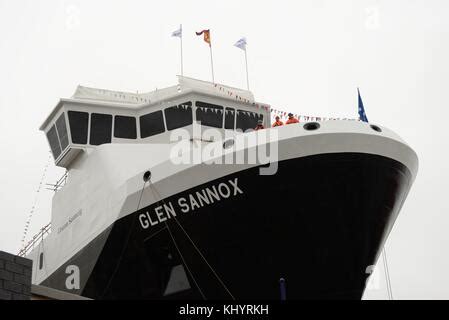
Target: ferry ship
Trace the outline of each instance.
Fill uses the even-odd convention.
[[[417,174],[418,160],[416,153],[395,133],[385,127],[360,121],[338,120],[307,122],[271,127],[272,108],[267,104],[256,102],[250,91],[179,76],[177,85],[147,93],[120,92],[79,86],[72,98],[60,100],[40,128],[45,133],[57,166],[66,168],[65,183],[58,187],[53,197],[51,223],[43,230],[46,234],[23,249],[20,254],[33,260],[32,283],[96,299],[169,299],[230,300],[261,299],[265,300],[294,299],[361,299],[369,276]],[[253,131],[261,122],[266,129]]]

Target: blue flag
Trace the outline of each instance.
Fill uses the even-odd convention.
[[[368,122],[368,121],[363,104],[362,97],[361,99],[359,88],[357,88],[358,92],[358,107],[359,119],[364,122]]]

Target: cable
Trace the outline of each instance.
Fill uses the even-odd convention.
[[[169,227],[166,221],[165,223],[166,225],[171,238],[182,260],[184,265],[191,276],[193,280],[203,299],[203,300],[207,300],[207,299],[201,289],[192,273],[187,264],[177,244]]]
[[[214,269],[208,262],[207,260],[196,245],[189,235],[179,222],[175,216],[173,218],[192,244],[201,257],[213,273],[217,279],[234,301],[236,299],[235,298],[227,287]],[[150,180],[150,188],[153,187],[155,191],[158,195],[162,202],[165,204],[165,202],[159,193]]]
[[[200,287],[189,267],[182,254],[180,250],[168,225],[166,221],[165,223],[165,228],[168,229],[169,234],[175,246],[175,247],[183,262],[183,263],[191,277],[194,283],[201,295],[203,299],[203,300],[207,300],[206,296],[205,296]],[[155,200],[157,200],[158,196],[156,194],[155,189],[154,191],[152,187],[151,189],[151,181],[150,183],[150,189],[152,193]],[[161,201],[165,204],[164,200]]]
[[[132,219],[132,224],[129,230],[126,241],[123,246],[121,253],[118,259],[113,272],[106,286],[101,295],[101,297],[103,297],[109,288],[113,278],[118,270],[119,266],[124,254],[134,228],[135,223],[137,219],[137,215],[136,214],[133,220]],[[145,180],[142,188],[140,194],[139,200],[137,205],[136,212],[139,210],[140,205],[143,193],[146,184]]]
[[[234,301],[235,299],[235,298],[227,287],[219,276],[214,269],[208,262],[207,259],[206,259],[198,248],[188,234],[184,229],[177,219],[174,216],[174,218],[176,222],[183,231],[192,244],[195,248],[204,261],[208,266],[211,270],[215,276]]]
[[[387,287],[387,289],[389,300],[394,300],[393,297],[391,282],[388,266],[387,259],[386,251],[385,246],[382,251],[383,260],[384,266],[385,275]]]

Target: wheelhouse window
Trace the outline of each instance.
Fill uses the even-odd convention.
[[[167,130],[172,130],[193,124],[192,107],[192,102],[187,102],[180,105],[167,108],[164,110],[167,128]]]
[[[77,144],[87,144],[88,128],[88,112],[68,111],[68,115],[70,128],[71,136],[72,143]]]
[[[136,117],[122,116],[115,116],[114,119],[114,137],[118,138],[131,139],[137,139]]]
[[[49,142],[52,153],[54,157],[54,159],[57,159],[61,153],[61,148],[59,142],[55,125],[53,125],[47,133],[47,138]]]
[[[196,104],[196,120],[200,122],[202,126],[206,126],[218,128],[222,128],[223,124],[223,106],[216,105],[204,102],[198,101],[197,100]]]
[[[49,142],[54,158],[57,159],[63,151],[67,148],[69,143],[68,138],[66,122],[64,113],[62,113],[47,133],[47,138]]]
[[[144,138],[152,136],[158,134],[162,133],[165,131],[163,119],[163,115],[161,110],[160,110],[142,116],[139,118],[140,122],[140,128],[141,138]]]
[[[263,120],[263,114],[258,114],[254,112],[251,112],[243,110],[238,110],[237,113],[237,117],[236,128],[243,131],[244,132],[248,130],[249,129],[254,129],[257,125],[259,120]]]
[[[66,114],[62,113],[56,122],[56,126],[60,144],[62,152],[64,150],[65,150],[68,145],[68,137],[66,124],[65,115]]]
[[[90,145],[99,145],[109,143],[111,143],[112,127],[112,115],[104,114],[92,113],[91,116]]]
[[[226,107],[225,112],[225,129],[229,129],[233,130],[234,129],[235,115],[235,110],[234,108]]]

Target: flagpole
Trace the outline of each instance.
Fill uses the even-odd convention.
[[[245,47],[245,51],[244,49],[245,54],[245,58],[246,70],[247,86],[247,90],[249,91],[249,82],[248,67],[247,55],[246,46]]]
[[[181,57],[181,76],[183,76],[183,38],[182,23],[180,26],[181,34],[180,41]]]
[[[213,61],[212,48],[211,43],[209,43],[210,49],[211,65],[212,78],[212,82],[215,84],[214,76],[214,72]]]

